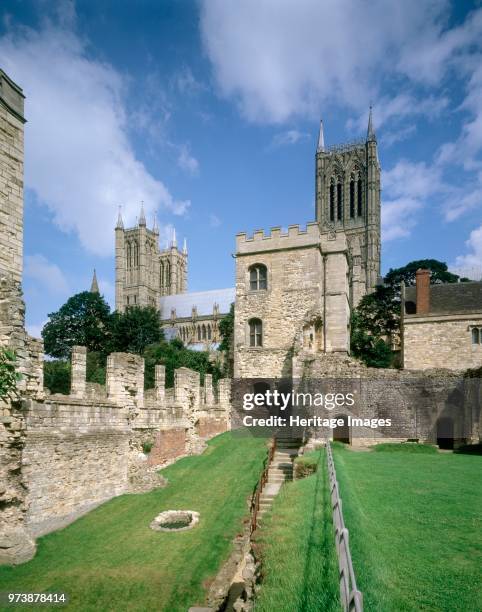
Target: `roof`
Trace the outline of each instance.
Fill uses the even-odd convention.
[[[219,305],[219,313],[222,315],[229,313],[231,303],[235,302],[235,288],[228,288],[205,291],[184,293],[161,297],[160,302],[161,318],[164,320],[170,318],[172,309],[176,309],[176,318],[191,317],[193,306],[196,306],[198,316],[212,315],[214,303]]]
[[[461,282],[455,283],[434,284],[430,285],[430,305],[429,314],[447,314],[469,312],[477,311],[482,312],[482,282]],[[406,288],[405,293],[405,303],[409,302],[416,303],[416,286],[411,286]]]

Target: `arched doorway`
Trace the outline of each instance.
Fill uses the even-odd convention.
[[[343,419],[343,425],[335,427],[333,431],[333,440],[341,442],[346,444],[350,444],[350,432],[348,422],[348,417],[345,415],[337,415],[334,419]]]
[[[440,449],[453,450],[454,446],[454,423],[452,417],[440,417],[437,421],[437,444]]]

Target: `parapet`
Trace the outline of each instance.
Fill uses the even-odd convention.
[[[305,230],[298,225],[289,225],[287,232],[283,232],[281,227],[273,227],[268,234],[264,234],[264,230],[256,230],[251,237],[244,233],[239,233],[236,237],[236,254],[241,255],[266,251],[281,250],[314,246],[318,245],[320,238],[320,234],[318,222],[311,222],[306,224]]]
[[[22,88],[21,88],[8,77],[4,71],[0,69],[0,104],[3,106],[12,114],[23,123],[25,122],[24,113],[24,96]]]

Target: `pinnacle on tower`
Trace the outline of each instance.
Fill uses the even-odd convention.
[[[156,215],[155,217],[154,215],[154,219],[152,231],[156,234],[159,234],[159,228]]]
[[[95,293],[100,294],[95,267],[94,269],[93,276],[91,284],[90,291],[91,293]]]
[[[171,243],[171,247],[177,247],[177,243],[176,232],[175,228],[173,228],[172,238]]]
[[[186,238],[184,238],[183,249],[183,254],[186,255],[187,255],[187,242]]]
[[[124,227],[121,210],[122,208],[123,207],[119,206],[118,218],[117,220],[116,229],[124,229]]]
[[[367,141],[375,141],[376,139],[375,132],[373,126],[372,111],[372,107],[370,104],[367,134]]]
[[[140,226],[146,226],[146,221],[144,208],[144,204],[145,203],[141,202],[141,207],[140,214],[138,222],[139,227]]]
[[[324,139],[323,120],[320,120],[319,136],[318,141],[317,152],[323,152],[325,149]]]

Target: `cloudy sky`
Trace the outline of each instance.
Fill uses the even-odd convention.
[[[26,93],[25,234],[24,286],[29,328],[37,334],[49,312],[57,309],[70,295],[88,287],[95,266],[102,290],[112,303],[114,279],[113,228],[120,204],[127,225],[133,224],[144,200],[149,225],[157,214],[164,242],[175,228],[179,237],[189,240],[189,289],[198,290],[232,286],[234,237],[237,232],[310,221],[314,218],[314,157],[319,119],[323,117],[327,145],[364,136],[369,104],[373,104],[382,170],[383,271],[419,258],[435,257],[480,278],[482,269],[482,6],[480,2],[432,0],[216,0],[172,2],[166,0],[106,1],[3,0],[0,9],[0,65]]]

